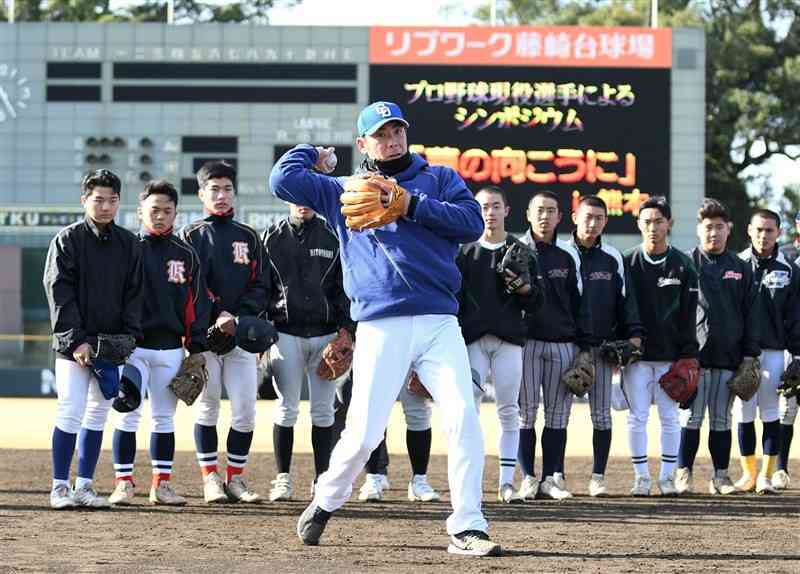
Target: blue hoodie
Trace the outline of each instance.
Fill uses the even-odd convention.
[[[452,169],[442,166],[430,166],[419,156],[413,153],[411,166],[393,176],[402,187],[418,198],[411,217],[403,217],[395,222],[376,229],[357,231],[349,230],[341,213],[339,197],[343,191],[343,181],[311,170],[318,159],[318,152],[312,145],[298,145],[285,154],[273,168],[269,180],[271,191],[280,199],[311,208],[325,217],[334,229],[340,241],[345,292],[351,301],[351,316],[354,321],[372,320],[387,317],[432,314],[456,314],[458,309],[457,295],[461,284],[461,276],[455,263],[459,244],[476,241],[483,234],[483,222],[479,205],[459,175]]]

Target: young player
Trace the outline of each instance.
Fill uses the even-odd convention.
[[[628,339],[637,347],[641,347],[644,331],[640,321],[636,301],[630,290],[628,275],[621,253],[601,237],[608,220],[607,206],[601,198],[589,195],[581,198],[572,218],[576,228],[567,246],[579,257],[583,283],[583,294],[592,310],[592,352],[595,368],[595,382],[588,392],[591,418],[593,427],[593,468],[588,487],[590,495],[596,497],[607,496],[608,490],[605,475],[611,444],[612,433],[611,402],[613,365],[599,353],[599,347],[603,342]]]
[[[714,469],[714,474],[709,483],[709,493],[725,495],[733,494],[735,489],[728,472],[731,444],[731,409],[734,399],[727,384],[743,361],[754,361],[760,354],[758,339],[758,317],[752,268],[727,249],[727,243],[731,227],[730,217],[726,208],[716,200],[706,199],[698,212],[697,232],[700,243],[690,254],[699,278],[699,295],[697,325],[697,338],[700,346],[699,359],[702,370],[696,396],[690,406],[680,411],[681,436],[678,466],[675,478],[675,486],[679,495],[692,490],[692,467],[700,443],[700,429],[708,409],[709,431],[708,443]]]
[[[796,398],[780,403],[776,391],[785,366],[784,352],[788,351],[792,357],[800,354],[800,271],[777,246],[781,226],[779,215],[771,210],[762,209],[753,212],[748,229],[751,247],[740,253],[740,257],[752,267],[756,287],[761,320],[760,336],[762,379],[758,393],[746,403],[737,399],[734,406],[739,421],[738,434],[743,475],[736,485],[737,489],[744,492],[755,491],[762,494],[772,494],[779,488],[788,486],[788,455],[792,426],[792,401],[796,412]],[[757,409],[763,426],[761,472],[757,474],[755,417]]]
[[[54,348],[57,353],[55,371],[58,402],[55,426],[52,437],[53,479],[50,501],[52,509],[76,507],[105,508],[110,506],[108,500],[97,495],[92,482],[100,452],[104,427],[112,399],[105,397],[91,368],[93,347],[99,334],[124,334],[141,339],[142,271],[141,251],[136,236],[113,223],[119,207],[121,182],[114,173],[103,169],[87,173],[81,184],[81,203],[85,212],[85,219],[62,229],[51,241],[45,265],[43,282],[50,309]],[[78,446],[78,465],[74,491],[69,488],[69,470],[77,439]]]
[[[338,240],[328,225],[309,208],[289,203],[289,217],[270,227],[263,236],[269,267],[271,289],[268,295],[268,313],[280,335],[277,344],[271,348],[269,359],[278,398],[274,410],[273,442],[277,471],[269,496],[270,501],[291,500],[294,492],[290,472],[294,435],[294,425],[297,419],[302,386],[307,376],[312,427],[311,439],[317,478],[328,468],[332,442],[336,380],[324,380],[316,373],[323,351],[340,329],[355,329],[349,317],[349,301],[343,292]]]
[[[143,337],[127,364],[136,368],[141,376],[143,395],[146,388],[150,399],[151,432],[149,445],[152,469],[152,481],[149,498],[152,504],[178,506],[186,504],[186,499],[175,492],[170,482],[175,449],[174,418],[178,399],[168,386],[178,371],[184,358],[184,348],[191,354],[203,353],[211,306],[197,255],[193,248],[173,234],[173,225],[177,214],[178,194],[173,185],[163,180],[154,180],[147,183],[139,198],[138,212],[142,226],[139,236],[144,270],[144,290],[142,324]],[[120,415],[116,418],[112,450],[117,487],[108,499],[114,505],[130,505],[134,496],[133,470],[136,451],[136,434],[141,416],[142,404],[137,409]]]
[[[630,271],[630,285],[638,304],[639,314],[647,334],[642,359],[625,368],[625,392],[630,408],[628,419],[629,442],[635,477],[631,492],[632,496],[649,496],[652,486],[647,458],[647,425],[651,403],[656,403],[661,427],[661,444],[662,456],[658,487],[663,496],[673,496],[677,494],[674,481],[680,438],[680,427],[677,403],[659,386],[659,381],[679,358],[697,358],[698,348],[695,323],[697,314],[698,288],[697,273],[690,258],[668,244],[668,234],[672,225],[671,209],[663,197],[651,197],[640,206],[638,222],[643,242],[625,254],[625,261]]]
[[[364,186],[381,187],[378,178],[362,182],[354,178],[344,181],[313,172],[314,165],[325,166],[332,150],[303,145],[293,148],[273,167],[269,188],[281,199],[308,206],[327,218],[340,240],[345,290],[350,298],[352,318],[358,322],[355,351],[353,394],[346,428],[333,451],[329,470],[320,477],[314,499],[299,519],[297,532],[305,544],[317,545],[330,516],[348,500],[354,480],[383,435],[391,409],[412,368],[438,404],[448,406],[442,411],[449,434],[449,482],[453,511],[447,523],[451,552],[474,555],[497,555],[501,547],[488,539],[486,521],[481,510],[481,485],[484,455],[482,435],[473,397],[470,366],[456,316],[460,277],[455,262],[459,244],[478,240],[483,230],[479,207],[459,175],[448,167],[428,165],[420,156],[408,152],[406,132],[408,125],[396,103],[374,102],[359,113],[357,146],[367,157],[365,164],[367,171],[393,178],[398,183],[384,182],[385,191],[365,209],[364,202],[375,196],[364,192]]]
[[[210,321],[229,335],[235,335],[237,316],[257,316],[264,312],[270,287],[269,274],[265,272],[264,247],[256,231],[234,219],[234,205],[236,172],[232,166],[224,162],[207,162],[197,173],[200,200],[208,214],[206,218],[192,223],[181,230],[180,237],[190,244],[198,254],[207,286],[214,300]],[[208,383],[195,404],[195,425],[194,434],[197,457],[204,479],[204,497],[207,503],[234,502],[257,503],[261,496],[249,488],[242,475],[247,462],[255,424],[257,389],[257,356],[238,347],[220,356],[210,351],[205,352]],[[216,428],[223,384],[230,399],[232,413],[231,424],[227,439],[227,458],[226,479],[224,483],[218,472],[218,440]]]
[[[557,196],[549,191],[540,191],[533,196],[528,206],[527,217],[531,227],[521,240],[536,252],[545,292],[545,303],[536,313],[526,314],[527,338],[523,354],[523,378],[519,398],[521,417],[520,443],[518,455],[519,463],[525,475],[519,494],[525,499],[532,499],[539,493],[544,497],[559,500],[573,497],[566,487],[564,476],[564,460],[567,437],[567,431],[573,396],[561,379],[564,372],[572,366],[578,352],[588,353],[591,349],[591,311],[582,295],[583,282],[579,256],[566,243],[557,239],[557,227],[562,218]],[[536,437],[534,426],[540,399],[544,403],[545,421],[542,437],[542,482],[537,481],[534,471],[534,460]]]
[[[504,191],[500,187],[488,186],[479,190],[475,197],[480,205],[484,222],[484,232],[479,241],[462,246],[456,262],[462,275],[462,283],[460,295],[459,320],[469,356],[471,368],[478,373],[480,387],[485,389],[490,372],[493,386],[497,413],[501,430],[498,445],[500,470],[498,490],[498,499],[505,503],[515,503],[523,501],[514,488],[513,481],[519,442],[519,394],[522,375],[522,352],[527,331],[523,313],[534,313],[541,306],[543,297],[538,267],[533,253],[505,231],[505,219],[510,212]],[[525,265],[524,274],[503,268],[502,262],[509,249],[519,250]],[[479,405],[481,397],[479,392],[476,399]]]

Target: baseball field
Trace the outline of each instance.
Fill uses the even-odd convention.
[[[752,572],[791,573],[800,571],[800,459],[793,459],[790,471],[797,482],[779,496],[738,495],[724,498],[705,495],[711,464],[702,457],[695,468],[695,494],[677,499],[627,497],[633,475],[627,455],[624,413],[615,413],[615,434],[607,477],[612,497],[594,500],[585,493],[591,469],[591,429],[586,405],[576,405],[569,429],[567,483],[576,498],[564,502],[538,501],[519,506],[496,503],[497,465],[495,442],[496,423],[492,405],[485,405],[482,413],[488,453],[484,482],[484,505],[493,538],[503,544],[505,554],[499,558],[466,558],[447,555],[444,522],[449,510],[443,437],[435,431],[429,481],[444,494],[442,503],[408,503],[405,492],[411,469],[404,451],[404,426],[399,406],[393,414],[389,436],[391,487],[385,500],[374,504],[353,500],[332,518],[320,547],[304,547],[294,533],[297,517],[308,502],[312,475],[307,410],[296,427],[295,457],[292,470],[296,494],[293,502],[210,506],[204,503],[191,442],[190,409],[178,408],[174,486],[190,500],[184,508],[151,507],[146,500],[150,474],[146,428],[140,434],[135,477],[138,495],[135,506],[107,511],[51,511],[48,504],[51,472],[49,446],[55,399],[0,399],[0,572],[274,572],[550,572]],[[270,426],[271,401],[259,401],[256,435],[247,474],[256,490],[265,495],[274,474]],[[99,491],[107,495],[114,486],[109,450],[103,450],[97,473]],[[657,421],[651,427],[651,470],[657,473]],[[731,466],[734,479],[740,474],[735,456]],[[108,432],[103,446],[111,446]]]

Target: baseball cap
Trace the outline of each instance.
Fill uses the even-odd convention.
[[[392,121],[397,121],[401,123],[406,127],[409,127],[409,123],[404,119],[403,114],[399,106],[395,103],[383,101],[379,101],[371,104],[366,107],[360,112],[357,122],[357,127],[359,136],[372,135],[385,124]]]

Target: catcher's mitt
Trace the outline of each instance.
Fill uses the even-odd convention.
[[[624,339],[625,340],[605,341],[600,345],[599,350],[601,357],[611,364],[615,366],[625,367],[641,358],[642,352],[640,348],[633,344],[630,340]]]
[[[731,393],[738,397],[743,401],[747,401],[753,397],[757,392],[761,382],[761,368],[759,359],[752,357],[745,357],[740,364],[734,376],[729,379],[727,384]]]
[[[572,366],[562,374],[561,380],[572,393],[579,397],[584,395],[594,383],[595,377],[595,370],[594,363],[591,352],[583,351],[579,351],[576,356]]]
[[[794,357],[781,376],[781,384],[778,389],[778,393],[788,399],[789,398],[797,396],[800,394],[800,359],[795,358]]]
[[[683,358],[674,362],[669,371],[662,376],[659,380],[659,384],[667,395],[676,402],[687,405],[695,393],[699,383],[700,369],[699,362],[693,358]]]
[[[379,227],[395,221],[404,214],[406,207],[406,200],[407,192],[393,180],[376,175],[371,175],[364,177],[350,177],[344,184],[344,191],[339,198],[342,204],[341,212],[345,217],[345,222],[348,228],[359,231],[365,229]],[[384,193],[388,194],[388,203],[384,204],[382,197]]]
[[[223,355],[233,350],[236,345],[236,340],[235,336],[230,335],[224,332],[221,328],[214,324],[207,330],[207,345],[208,349],[218,355]]]
[[[338,378],[345,374],[351,366],[353,354],[353,340],[349,332],[342,327],[335,338],[328,343],[322,353],[322,358],[316,372],[319,377],[326,380],[333,380]]]
[[[123,365],[136,347],[136,342],[134,336],[123,334],[108,335],[110,334],[97,334],[96,341],[94,338],[89,341],[92,348],[91,359],[96,360],[106,361],[118,366]]]
[[[496,271],[505,283],[505,289],[507,293],[511,294],[526,284],[530,284],[529,254],[526,247],[518,243],[513,243],[507,247],[503,257],[496,267]]]
[[[208,380],[208,375],[205,358],[201,353],[195,353],[190,355],[183,360],[179,370],[168,386],[178,399],[182,400],[188,405],[192,405],[204,388]]]
[[[426,387],[422,383],[419,378],[416,372],[412,372],[408,380],[407,387],[408,391],[412,394],[417,395],[424,398],[433,399]]]

